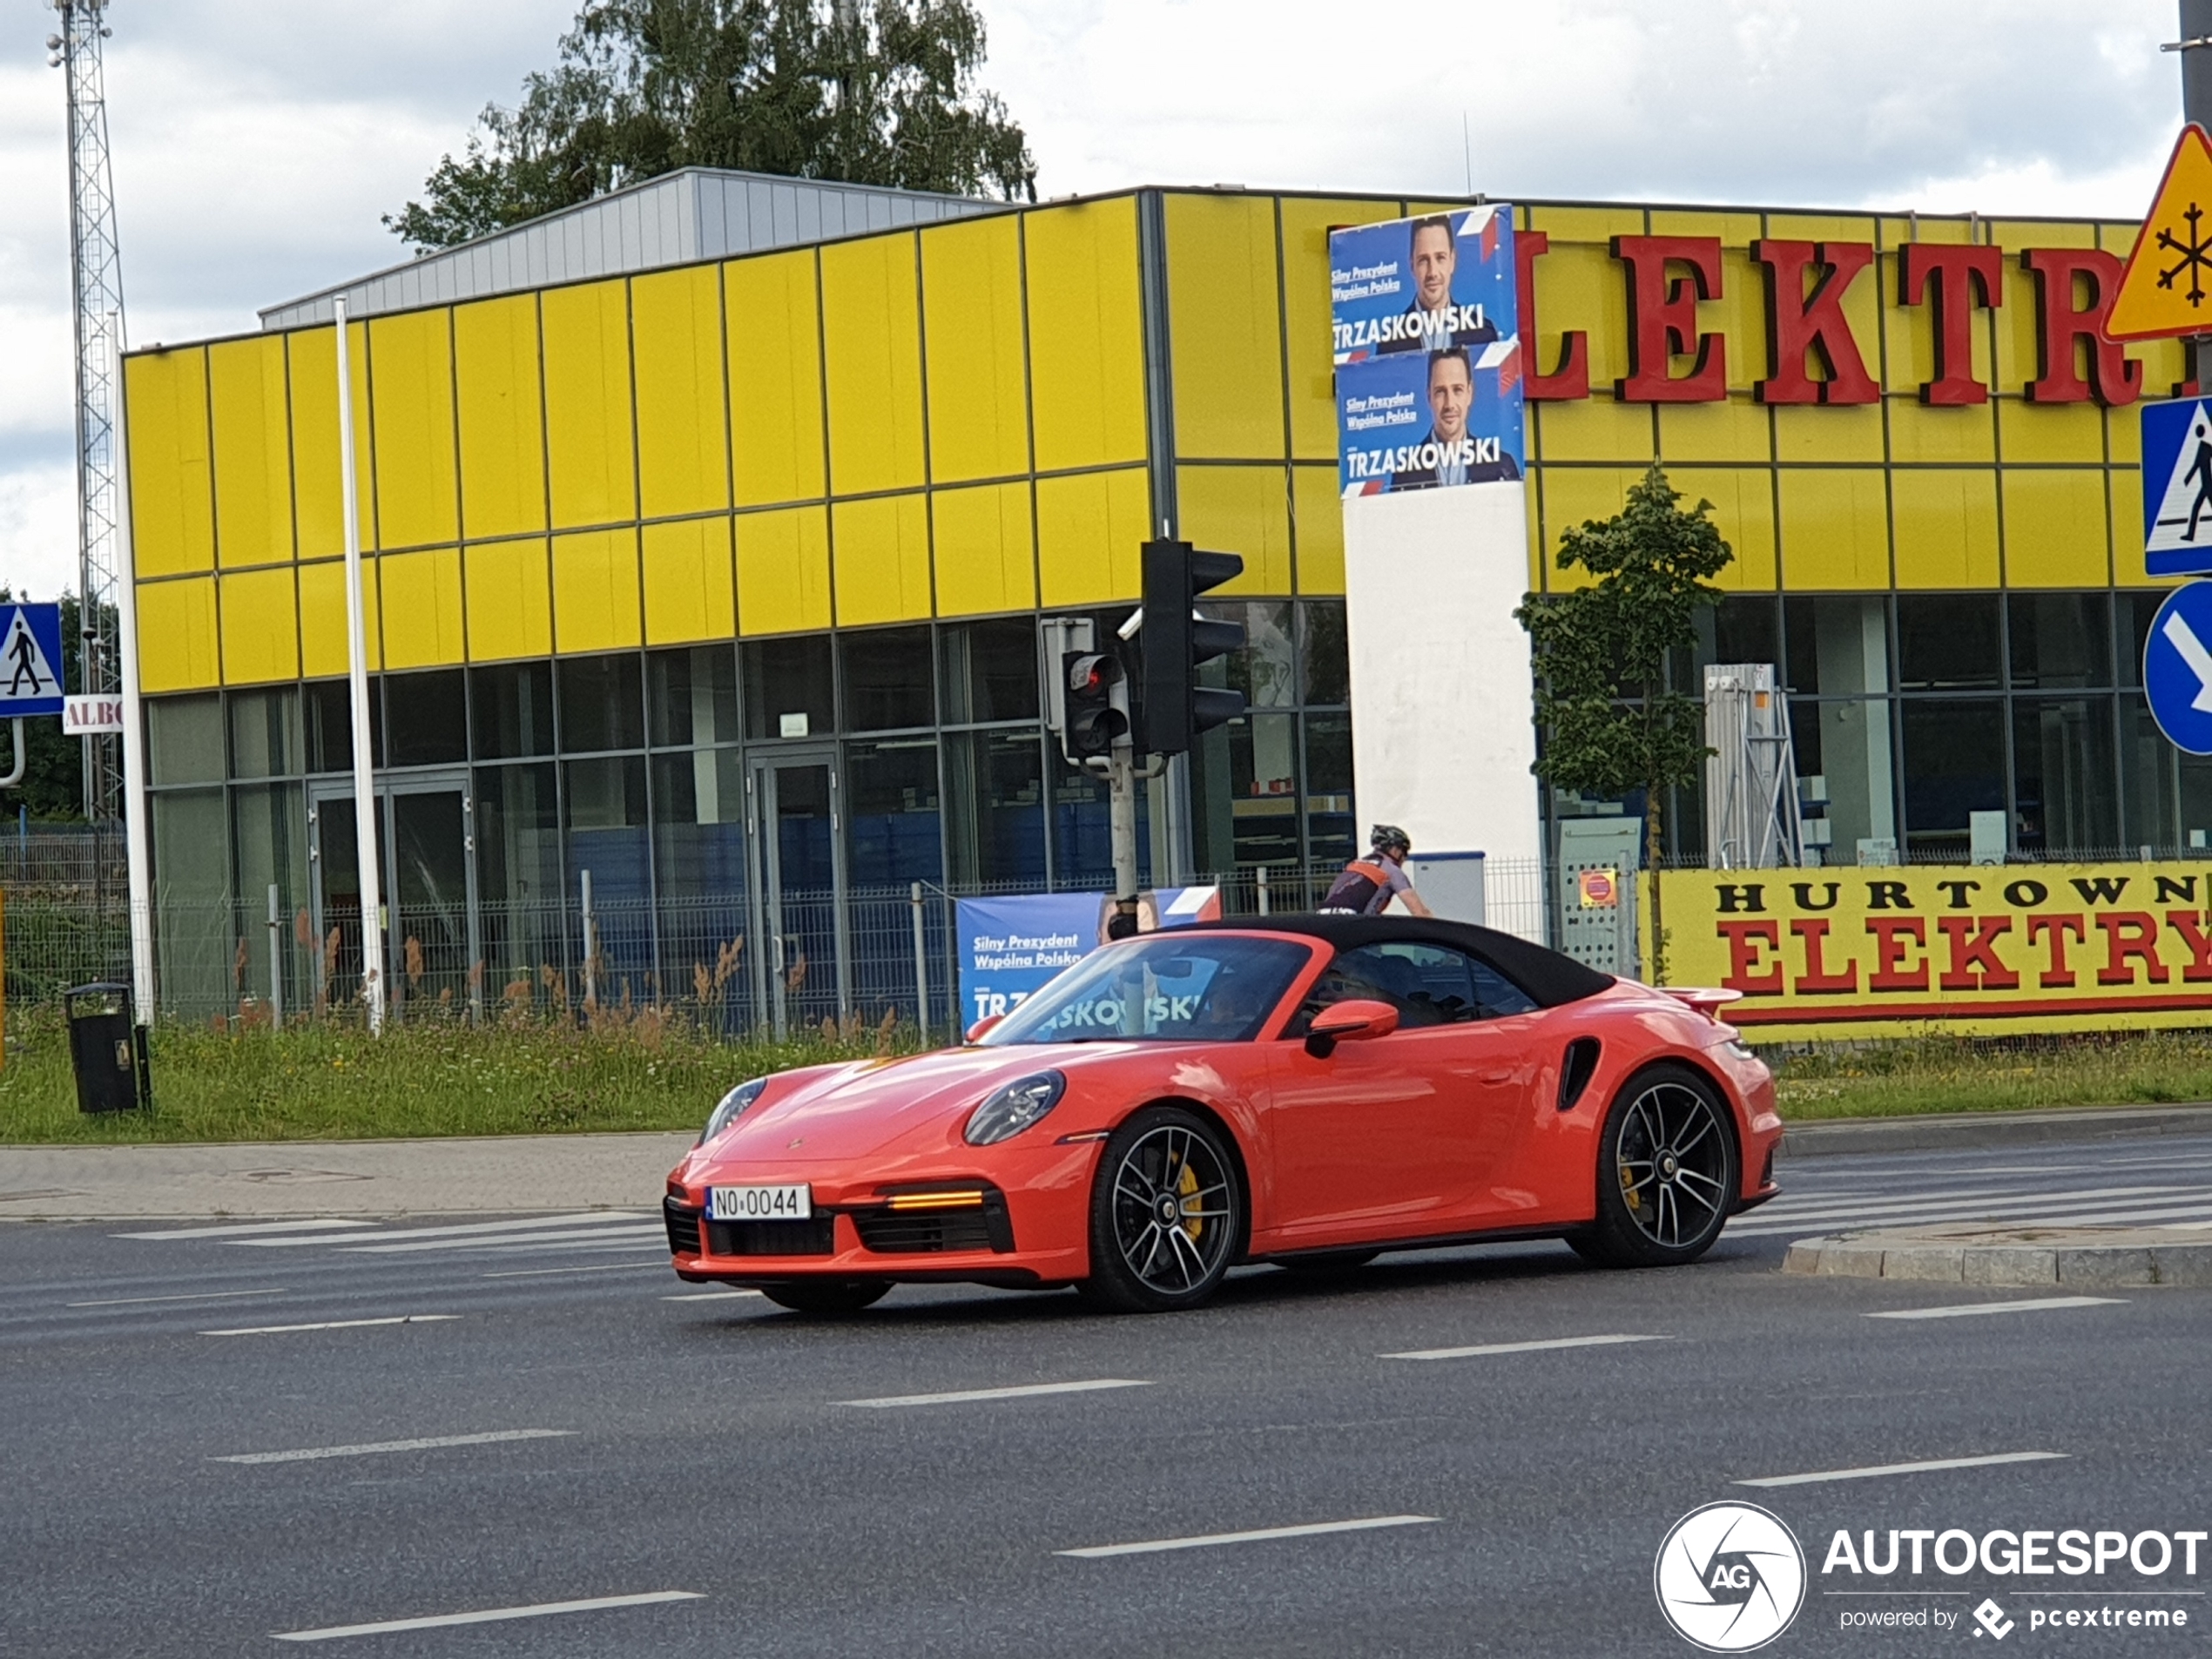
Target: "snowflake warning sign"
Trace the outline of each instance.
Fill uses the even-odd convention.
[[[2184,126],[2122,273],[2117,292],[2101,327],[2106,339],[2114,341],[2212,334],[2212,143],[2201,125]]]

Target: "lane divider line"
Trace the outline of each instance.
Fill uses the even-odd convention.
[[[757,1289],[739,1289],[665,1295],[659,1298],[666,1302],[683,1303],[755,1298],[760,1298],[765,1294]]]
[[[274,1334],[453,1321],[462,1317],[455,1314],[424,1314],[368,1318],[203,1331],[199,1334],[211,1337],[233,1337],[258,1334]]]
[[[1732,1484],[1752,1487],[1772,1488],[1826,1482],[2067,1459],[2070,1454],[2041,1451],[2027,1452],[1876,1466],[1736,1480]]]
[[[665,1271],[664,1263],[658,1261],[644,1263],[623,1263],[576,1267],[525,1270],[507,1270],[481,1274],[483,1278],[499,1279],[655,1270]]]
[[[1055,1554],[1079,1559],[1093,1560],[1360,1531],[1439,1523],[1440,1517],[1413,1514],[1394,1514],[1337,1521],[1059,1550]]]
[[[573,1230],[483,1238],[423,1239],[403,1243],[370,1244],[342,1240],[335,1247],[347,1253],[390,1254],[473,1249],[497,1250],[512,1254],[526,1249],[570,1249],[640,1248],[646,1240],[664,1240],[664,1226],[657,1221],[619,1229],[609,1227],[582,1232]]]
[[[469,1613],[414,1618],[273,1634],[273,1639],[303,1642],[516,1620],[704,1599],[704,1593],[678,1590],[485,1609]]]
[[[287,1293],[283,1287],[271,1289],[257,1289],[105,1299],[68,1303],[64,1306],[74,1309],[109,1307],[185,1301],[199,1301],[270,1296]]]
[[[2124,1305],[2128,1298],[2085,1296],[2069,1296],[1866,1312],[1864,1316],[1871,1318],[1915,1320],[1987,1315],[2025,1311],[2031,1312]]]
[[[334,1229],[358,1229],[374,1226],[374,1223],[364,1220],[319,1218],[192,1227],[158,1231],[111,1234],[112,1238],[146,1240],[171,1240],[307,1231],[329,1231]]]
[[[373,1235],[380,1241],[442,1239],[573,1231],[623,1223],[655,1222],[658,1218],[643,1211],[592,1211],[484,1223],[383,1230]],[[309,1247],[327,1243],[357,1244],[357,1236],[327,1238],[314,1237],[268,1238],[238,1241],[244,1245],[262,1248]]]
[[[543,1429],[518,1429],[332,1447],[211,1457],[206,1460],[244,1465],[278,1464],[574,1436],[577,1431]]]
[[[843,1406],[864,1408],[890,1408],[965,1403],[1153,1386],[1147,1380],[1110,1378],[932,1393],[837,1401]]]
[[[1533,1340],[1383,1353],[1377,1357],[1386,1359],[1420,1361],[1443,1360],[1542,1351],[1562,1350],[1674,1339],[1671,1336],[1620,1333]]]

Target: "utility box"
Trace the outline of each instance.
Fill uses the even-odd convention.
[[[1485,853],[1479,852],[1413,853],[1407,858],[1406,868],[1415,889],[1437,918],[1478,925],[1486,923]]]
[[[1563,817],[1559,824],[1558,949],[1601,972],[1632,975],[1637,972],[1636,873],[1641,862],[1643,821],[1637,817]]]
[[[150,1085],[145,1062],[145,1030],[133,1022],[131,988],[117,982],[93,982],[64,991],[64,1008],[80,1110],[90,1113],[134,1109],[151,1104]]]

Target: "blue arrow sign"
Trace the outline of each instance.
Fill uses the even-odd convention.
[[[0,604],[0,718],[61,714],[64,691],[61,681],[62,643],[59,606],[56,604]]]
[[[2143,404],[2141,417],[2141,476],[2145,528],[2146,569],[2155,577],[2212,573],[2212,402],[2194,401]]]
[[[2179,749],[2194,755],[2212,754],[2212,580],[2187,583],[2167,597],[2155,615],[2144,648],[2143,682],[2150,710],[2159,727]]]

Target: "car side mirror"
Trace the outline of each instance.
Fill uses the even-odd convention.
[[[1389,1035],[1399,1028],[1399,1017],[1398,1008],[1380,1001],[1352,999],[1333,1004],[1319,1012],[1311,1022],[1305,1042],[1307,1052],[1317,1058],[1328,1058],[1339,1042],[1368,1040]]]
[[[968,1028],[965,1033],[965,1042],[971,1043],[978,1042],[1001,1022],[1005,1015],[994,1014],[979,1020]]]

